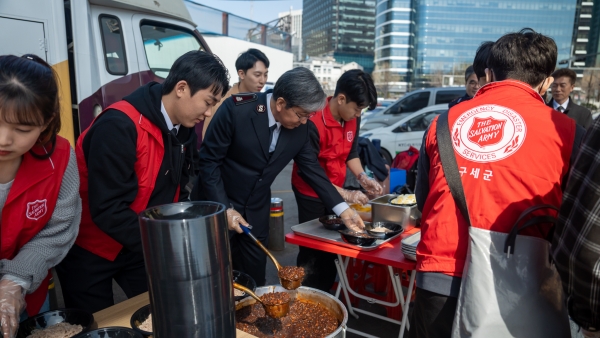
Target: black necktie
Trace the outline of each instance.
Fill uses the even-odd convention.
[[[269,149],[271,145],[272,144],[274,132],[277,127],[277,124],[273,124],[273,125],[269,127],[270,134],[269,139]]]
[[[171,132],[176,136],[178,133],[178,129],[174,127],[172,130],[171,128]]]
[[[565,110],[563,106],[558,106],[557,109],[559,112],[564,113],[564,109]]]

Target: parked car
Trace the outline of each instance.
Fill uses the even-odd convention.
[[[439,87],[435,88],[427,88],[408,93],[393,104],[377,116],[372,114],[366,117],[361,120],[361,130],[365,131],[370,129],[389,126],[406,116],[406,113],[412,113],[429,106],[440,104],[447,104],[454,99],[462,96],[466,93],[464,87]]]
[[[373,116],[380,113],[386,109],[386,107],[381,106],[377,106],[372,110],[368,110],[364,112],[361,114],[361,118],[364,118],[368,116]]]
[[[381,143],[380,152],[383,158],[390,164],[397,153],[406,150],[411,146],[419,149],[421,145],[423,136],[425,131],[429,126],[432,120],[438,115],[448,111],[448,104],[439,104],[424,108],[414,113],[406,114],[397,122],[389,126],[376,128],[366,131],[362,131],[360,136],[365,137],[372,141],[375,139],[379,139]]]

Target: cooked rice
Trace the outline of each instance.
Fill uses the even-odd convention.
[[[140,330],[148,332],[153,332],[152,321],[152,314],[150,314],[146,320],[140,325],[138,327]]]
[[[64,322],[61,322],[43,329],[34,329],[31,333],[27,338],[70,338],[83,331],[83,327],[80,325],[75,325]]]

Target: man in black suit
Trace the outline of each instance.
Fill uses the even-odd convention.
[[[590,110],[589,110],[574,103],[570,97],[570,93],[573,91],[576,78],[576,74],[573,70],[564,68],[556,70],[552,75],[554,79],[551,89],[552,98],[548,104],[552,108],[567,115],[576,121],[576,123],[586,129],[592,124],[593,120]]]
[[[200,172],[191,199],[216,201],[224,204],[229,208],[227,212],[233,268],[249,274],[259,286],[265,285],[266,254],[242,232],[240,225],[252,224],[252,232],[266,247],[269,233],[270,186],[279,173],[293,160],[305,176],[307,181],[327,207],[342,217],[349,228],[356,230],[365,227],[356,212],[347,205],[325,174],[309,141],[308,119],[325,105],[326,95],[310,70],[300,67],[286,72],[278,79],[272,93],[237,93],[224,101],[212,121],[200,150]]]

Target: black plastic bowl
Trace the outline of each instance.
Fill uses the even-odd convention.
[[[336,215],[327,215],[319,218],[319,220],[323,225],[326,229],[331,230],[337,231],[342,230],[347,228],[343,222],[343,220]]]
[[[368,234],[374,237],[386,239],[394,236],[398,234],[403,232],[403,228],[400,224],[389,222],[376,222],[372,223],[368,222],[365,222],[365,228]],[[377,228],[385,228],[390,231],[384,232],[373,231]]]
[[[94,318],[92,314],[86,311],[78,309],[58,309],[45,312],[29,318],[19,324],[19,329],[17,334],[17,338],[25,338],[30,335],[34,329],[43,329],[59,323],[64,322],[75,325],[81,325],[83,328],[83,333],[89,330],[94,322]]]
[[[239,271],[233,270],[233,282],[235,282],[253,291],[257,290],[256,289],[256,283],[252,277],[251,277],[245,273]],[[245,294],[241,296],[234,296],[234,301],[238,301],[249,296]]]
[[[143,335],[137,332],[132,329],[123,327],[106,327],[108,328],[103,328],[91,331],[77,335],[72,338],[144,338]]]
[[[147,337],[153,334],[153,332],[150,332],[142,330],[138,328],[149,316],[151,312],[151,308],[149,303],[148,305],[144,306],[136,311],[132,316],[130,320],[130,324],[134,331],[135,331],[141,334],[145,337]]]
[[[346,228],[345,230],[339,230],[339,234],[340,233],[344,242],[351,244],[365,246],[370,246],[378,239],[370,235],[366,232],[355,232]]]

